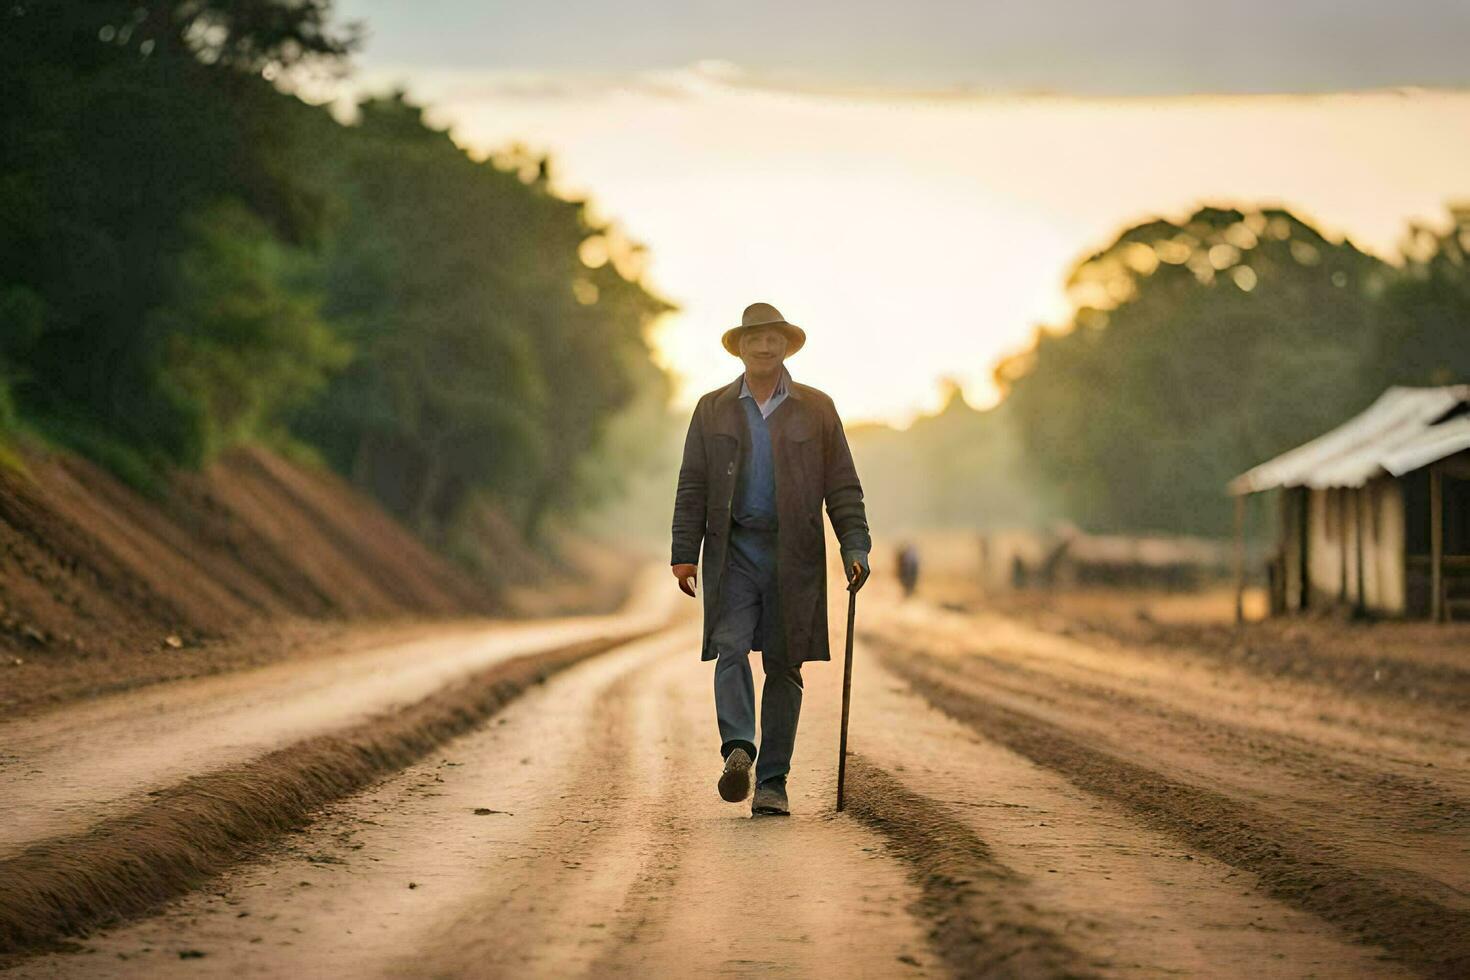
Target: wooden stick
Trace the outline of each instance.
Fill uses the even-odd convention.
[[[844,808],[845,763],[847,751],[849,712],[852,674],[856,591],[849,586],[849,600],[847,618],[839,749],[836,807],[837,812],[842,812]]]

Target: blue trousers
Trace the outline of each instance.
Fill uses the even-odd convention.
[[[718,620],[712,632],[712,644],[716,652],[714,679],[715,706],[723,756],[739,745],[756,759],[755,774],[757,784],[773,780],[784,782],[790,767],[803,691],[800,663],[788,664],[772,658],[768,649],[761,652],[764,677],[760,709],[761,742],[757,752],[756,711],[753,679],[749,659],[758,624],[765,624],[773,632],[781,628],[776,569],[777,532],[753,529],[731,523],[730,556],[723,582]]]

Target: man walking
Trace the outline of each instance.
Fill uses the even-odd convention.
[[[723,800],[740,803],[749,795],[752,764],[756,781],[752,814],[789,814],[786,786],[802,698],[802,662],[830,659],[826,610],[826,543],[820,518],[823,501],[840,544],[844,570],[854,591],[867,580],[871,545],[861,487],[840,419],[828,394],[792,380],[783,360],[803,347],[806,334],[767,303],[755,303],[745,308],[741,325],[723,333],[722,345],[745,364],[741,377],[699,398],[688,430],[676,494],[672,528],[672,571],[684,593],[693,596],[702,543],[704,574],[702,660],[713,660],[716,714],[725,764],[717,785]],[[753,649],[761,652],[764,675],[760,716],[761,744],[757,750],[754,686],[748,655]]]

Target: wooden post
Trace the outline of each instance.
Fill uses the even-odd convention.
[[[1275,559],[1279,573],[1275,588],[1272,593],[1270,615],[1283,614],[1289,610],[1290,576],[1291,561],[1290,556],[1293,539],[1291,532],[1290,511],[1291,491],[1287,489],[1277,490],[1277,507],[1278,547]]]
[[[1366,611],[1366,596],[1365,543],[1364,539],[1365,525],[1363,514],[1363,503],[1369,492],[1370,484],[1365,483],[1363,487],[1356,491],[1357,501],[1354,507],[1357,577],[1357,588],[1356,603],[1357,611],[1360,615]]]
[[[1310,544],[1310,537],[1312,522],[1311,489],[1303,488],[1299,494],[1299,505],[1297,513],[1297,519],[1299,523],[1299,600],[1298,609],[1302,611],[1311,607]]]
[[[1234,513],[1235,536],[1234,559],[1236,584],[1235,597],[1235,622],[1240,625],[1244,620],[1243,598],[1245,585],[1244,535],[1245,529],[1245,494],[1236,494]]]
[[[1430,466],[1429,472],[1431,571],[1431,622],[1445,622],[1445,617],[1443,561],[1444,557],[1443,538],[1443,511],[1442,474],[1438,463]]]

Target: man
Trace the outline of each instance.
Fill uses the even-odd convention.
[[[741,325],[724,332],[722,345],[745,364],[742,376],[699,398],[689,426],[677,488],[672,527],[672,571],[682,591],[693,597],[702,543],[704,574],[702,660],[715,660],[714,683],[717,720],[725,764],[717,785],[723,800],[740,803],[749,795],[752,764],[756,781],[752,814],[789,815],[786,784],[802,698],[802,662],[830,659],[826,610],[826,544],[820,518],[823,501],[837,536],[849,585],[856,590],[868,579],[871,544],[862,492],[841,422],[829,395],[792,380],[783,360],[803,347],[806,334],[767,303],[754,303],[745,309]],[[754,689],[748,655],[753,649],[762,652],[761,744],[757,751]]]
[[[898,555],[898,563],[899,580],[906,598],[912,595],[916,587],[919,571],[919,555],[916,546],[911,542],[905,542],[900,547]]]

